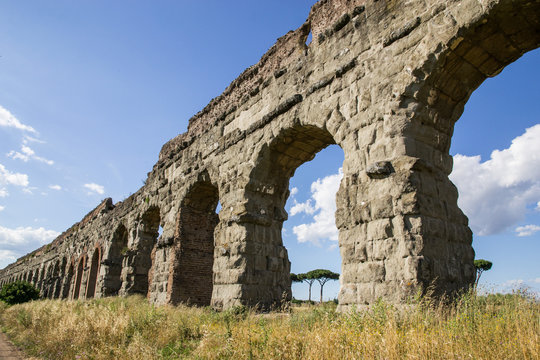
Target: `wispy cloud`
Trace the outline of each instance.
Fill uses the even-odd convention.
[[[104,186],[96,184],[97,183],[87,183],[89,184],[84,184],[84,187],[88,189],[90,194],[96,193],[101,195],[104,194],[105,190],[104,191]]]
[[[62,188],[60,185],[49,185],[49,187],[50,189],[59,191],[63,189]]]
[[[0,198],[3,198],[8,196],[9,195],[6,189],[4,188],[0,188]]]
[[[502,289],[503,288],[510,289],[514,289],[519,288],[524,286],[533,287],[534,287],[540,284],[540,278],[532,278],[530,279],[515,279],[509,280],[501,284]]]
[[[23,192],[27,194],[32,195],[33,193],[33,191],[37,190],[37,187],[26,187],[22,189],[22,193]]]
[[[527,206],[537,203],[540,195],[540,145],[540,123],[530,128],[526,129],[525,133],[515,138],[508,149],[493,151],[489,160],[482,162],[480,156],[466,156],[458,154],[454,156],[454,169],[449,178],[456,184],[459,191],[459,198],[458,203],[470,220],[470,225],[473,231],[480,235],[489,235],[499,233],[523,220],[527,210]]]
[[[302,203],[297,203],[290,209],[291,217],[301,213],[313,215],[313,221],[293,227],[293,232],[297,237],[298,242],[302,243],[307,242],[311,242],[317,245],[326,240],[338,241],[338,231],[335,224],[336,198],[336,193],[339,188],[340,182],[343,176],[341,167],[338,173],[317,180],[311,184],[311,198]]]
[[[15,173],[8,170],[0,163],[0,185],[12,185],[24,187],[27,187],[29,183],[28,179],[28,175],[20,173]],[[0,192],[7,194],[5,188],[1,188]]]
[[[0,126],[5,127],[9,127],[18,129],[27,132],[33,133],[37,133],[35,129],[30,126],[26,125],[22,123],[12,114],[8,110],[1,106],[0,107]]]
[[[27,162],[32,159],[37,161],[42,162],[48,165],[53,165],[54,161],[36,155],[34,150],[30,148],[30,147],[26,145],[22,145],[21,148],[21,152],[14,151],[10,151],[7,155],[9,157],[13,159],[19,159],[25,162]]]
[[[46,142],[40,139],[35,138],[25,134],[23,138],[23,144],[34,143],[45,144]]]
[[[19,256],[15,251],[9,250],[0,249],[0,267],[4,267],[13,262],[16,261],[17,257]]]
[[[4,210],[5,208],[5,206],[0,205],[0,212]]]
[[[533,224],[529,224],[531,225],[520,226],[515,229],[515,232],[518,232],[517,236],[522,237],[530,236],[539,231],[540,231],[540,226],[535,225]]]

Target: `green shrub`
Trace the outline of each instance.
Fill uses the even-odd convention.
[[[31,284],[27,282],[23,281],[15,281],[15,282],[4,285],[0,291],[0,300],[1,300],[10,305],[17,304],[39,299],[40,293],[38,289]]]

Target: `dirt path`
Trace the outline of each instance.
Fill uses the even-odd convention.
[[[20,351],[13,345],[9,341],[7,337],[4,333],[0,332],[0,360],[22,360],[25,358],[24,357]]]

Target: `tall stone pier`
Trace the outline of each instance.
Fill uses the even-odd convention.
[[[238,305],[270,307],[291,298],[290,264],[280,231],[287,216],[284,207],[289,194],[288,183],[296,168],[330,144],[337,144],[344,150],[343,177],[336,199],[336,218],[342,262],[339,299],[340,309],[371,304],[379,298],[399,304],[418,290],[431,286],[436,294],[451,293],[468,287],[474,280],[472,236],[467,219],[457,205],[458,191],[448,178],[453,166],[449,150],[454,126],[471,94],[487,78],[495,75],[526,52],[540,47],[540,0],[321,0],[313,6],[304,25],[282,36],[257,63],[243,72],[229,87],[189,121],[189,130],[166,143],[144,186],[126,200],[115,204],[109,198],[53,241],[0,271],[1,284],[20,279],[35,283],[48,298],[86,298],[143,293],[153,303],[208,305],[223,309]],[[310,32],[314,41],[305,44]]]

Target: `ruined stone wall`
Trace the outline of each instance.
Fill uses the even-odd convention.
[[[123,202],[113,205],[109,198],[52,243],[24,257],[0,272],[0,283],[26,278],[39,286],[46,297],[82,298],[141,293],[157,304],[183,302],[225,308],[242,304],[268,307],[290,297],[290,263],[281,238],[289,180],[296,168],[329,144],[337,144],[344,150],[343,177],[337,196],[336,222],[342,259],[340,308],[370,304],[380,298],[398,304],[421,288],[432,285],[436,293],[451,292],[468,287],[474,279],[472,237],[466,218],[457,206],[457,188],[447,179],[453,165],[449,150],[453,127],[472,92],[489,76],[494,76],[524,53],[540,46],[540,0],[422,0],[398,1],[323,0],[314,5],[304,25],[280,38],[258,63],[247,70],[189,122],[188,131],[165,144],[143,187]],[[305,45],[310,30],[314,41]],[[222,207],[217,215],[215,211],[219,200]]]

